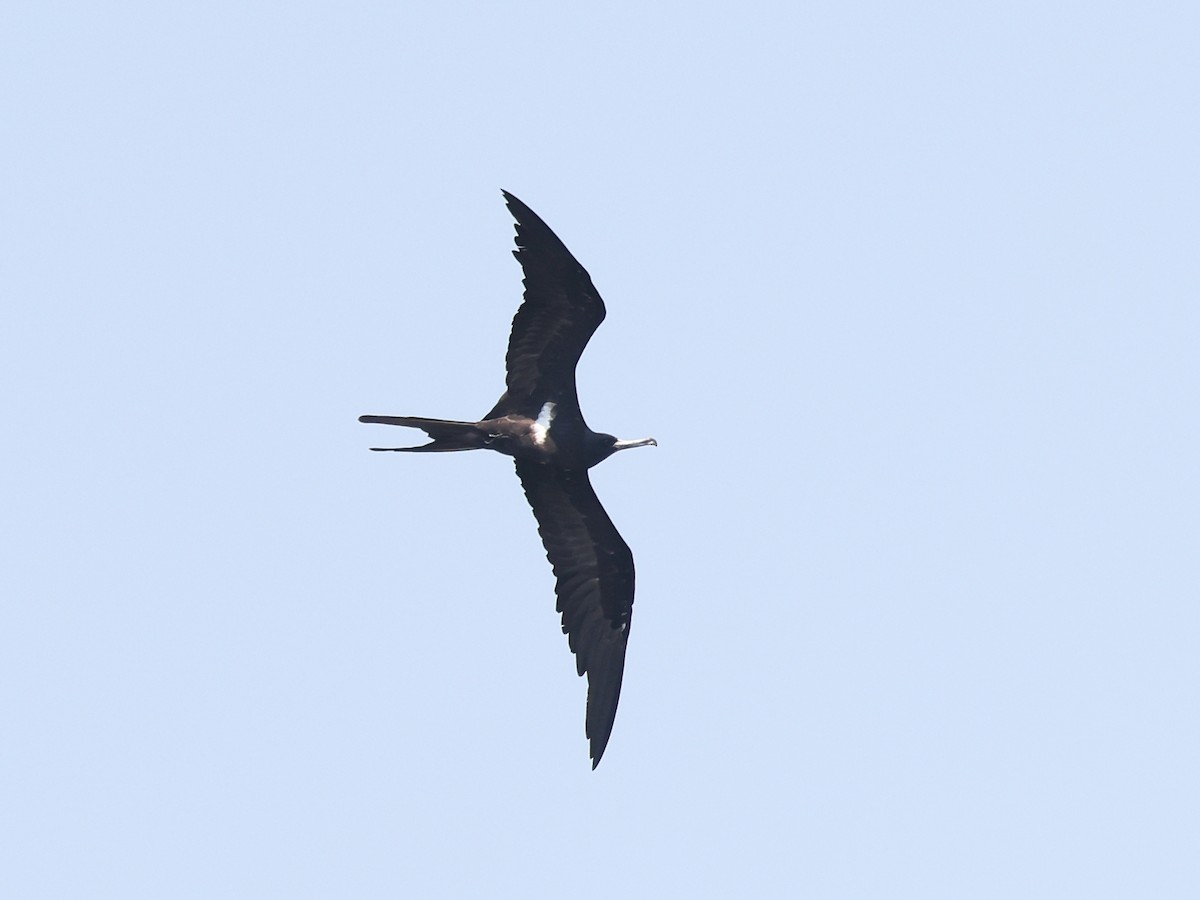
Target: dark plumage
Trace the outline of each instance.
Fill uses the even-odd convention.
[[[632,555],[593,491],[586,471],[620,449],[656,444],[653,438],[623,442],[608,434],[592,432],[585,423],[578,402],[574,370],[588,341],[605,316],[604,305],[588,274],[546,224],[516,197],[503,193],[516,222],[516,257],[524,271],[524,300],[514,317],[506,360],[506,390],[494,407],[478,423],[395,416],[362,416],[358,421],[420,428],[432,441],[417,447],[371,449],[401,452],[446,452],[489,448],[512,457],[556,578],[557,607],[581,676],[588,674],[586,728],[593,768],[599,763],[610,736],[619,699],[634,596],[635,571]]]

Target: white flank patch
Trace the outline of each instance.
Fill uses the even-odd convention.
[[[538,417],[531,429],[534,442],[539,446],[545,445],[551,424],[555,416],[556,406],[555,402],[547,401],[540,410]]]

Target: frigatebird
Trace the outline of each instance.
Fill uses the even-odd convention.
[[[556,578],[557,606],[579,676],[589,676],[585,725],[593,769],[598,765],[610,736],[619,700],[634,597],[635,571],[632,554],[599,501],[589,481],[588,470],[619,450],[657,444],[654,439],[620,440],[609,434],[594,432],[586,425],[578,402],[575,369],[587,342],[605,317],[605,306],[588,273],[541,218],[511,193],[502,192],[516,223],[515,256],[524,271],[524,298],[513,319],[506,360],[506,389],[494,407],[478,422],[364,414],[358,421],[422,429],[432,441],[421,446],[371,449],[394,452],[443,452],[490,449],[512,457]]]

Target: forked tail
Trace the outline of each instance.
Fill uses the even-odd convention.
[[[478,423],[413,417],[364,415],[359,417],[359,421],[363,423],[388,424],[422,429],[432,440],[429,444],[413,447],[390,448],[372,447],[374,451],[408,452],[448,452],[479,449],[485,446],[486,433],[480,429]]]

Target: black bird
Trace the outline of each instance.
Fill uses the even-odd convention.
[[[624,440],[588,429],[578,403],[575,369],[587,342],[606,315],[605,306],[588,273],[540,217],[514,196],[503,191],[508,208],[516,220],[516,257],[524,272],[524,300],[513,319],[506,360],[506,390],[493,408],[478,423],[411,417],[364,415],[358,421],[420,428],[433,440],[425,446],[371,449],[401,452],[439,452],[491,449],[512,457],[556,578],[557,607],[580,674],[589,676],[585,726],[593,769],[598,765],[610,736],[618,704],[634,597],[635,569],[631,553],[593,491],[586,471],[621,449],[658,444],[654,439]]]

